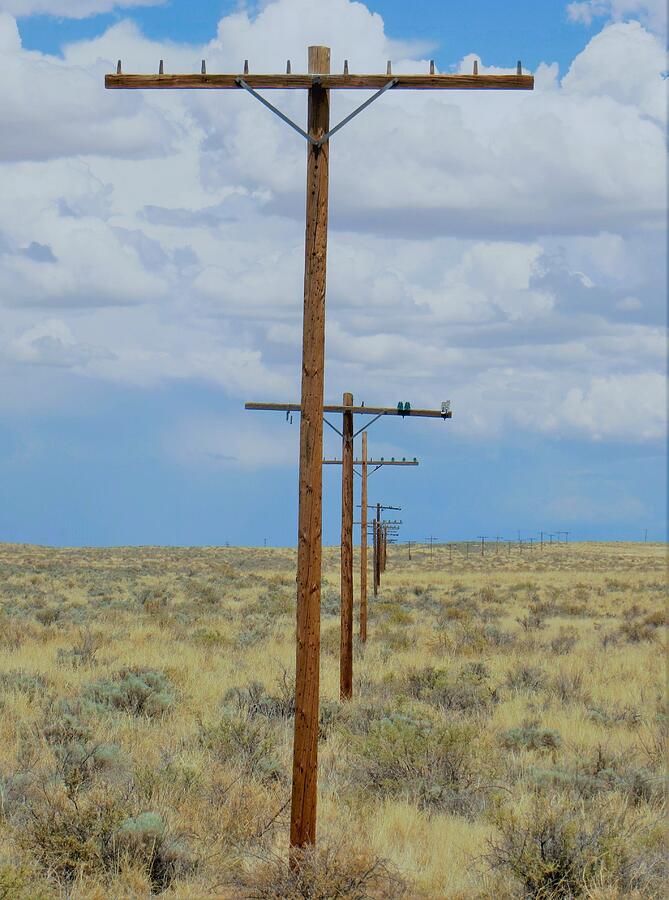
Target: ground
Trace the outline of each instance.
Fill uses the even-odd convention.
[[[52,898],[189,897],[362,898],[661,897],[666,879],[663,814],[666,719],[664,704],[665,544],[564,544],[533,548],[499,548],[429,547],[392,546],[379,598],[370,598],[368,643],[355,642],[353,702],[341,705],[338,698],[339,550],[325,550],[322,608],[322,684],[318,853],[305,855],[294,873],[286,867],[293,713],[295,552],[289,549],[203,548],[52,549],[0,545],[0,899]]]

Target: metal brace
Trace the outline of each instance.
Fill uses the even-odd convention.
[[[353,438],[357,437],[359,434],[366,430],[380,418],[386,413],[380,413],[373,418],[358,430],[353,433]]]
[[[383,94],[397,84],[399,79],[393,78],[383,87],[370,97],[356,109],[319,139],[315,139],[269,101],[250,86],[242,77],[238,76],[235,80],[238,85],[244,89],[314,146],[321,148],[332,136]],[[318,84],[318,79],[314,79],[314,84]]]

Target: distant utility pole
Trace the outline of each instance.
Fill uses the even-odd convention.
[[[540,533],[540,543],[541,549],[543,549],[544,543],[544,533],[542,530]]]
[[[285,74],[250,75],[247,60],[240,74],[208,74],[203,59],[200,74],[165,74],[162,60],[157,75],[126,75],[119,60],[115,74],[105,76],[105,87],[117,89],[222,89],[245,90],[308,141],[306,191],[306,221],[301,410],[298,539],[295,724],[294,730],[290,841],[291,849],[316,843],[317,767],[319,723],[320,597],[322,570],[322,461],[326,275],[330,139],[336,132],[388,90],[415,89],[500,89],[533,90],[534,77],[523,75],[520,61],[515,75],[479,75],[477,62],[472,75],[437,75],[432,61],[428,75],[392,75],[390,61],[385,75],[351,75],[345,60],[343,75],[330,73],[330,47],[314,46],[308,48],[308,74],[293,74],[288,60]],[[307,90],[308,100],[306,131],[257,92],[261,89]],[[330,91],[339,89],[369,89],[377,91],[337,125],[330,128]],[[295,855],[290,856],[291,865],[298,865]]]
[[[342,460],[320,460],[321,463],[342,465],[341,582],[341,624],[340,669],[340,696],[342,700],[352,699],[352,638],[353,604],[353,479],[354,470],[353,440],[383,416],[446,419],[453,417],[449,407],[441,410],[411,409],[410,404],[400,403],[394,407],[382,407],[354,406],[352,393],[344,393],[342,405],[323,405],[323,421],[342,438]],[[255,411],[282,411],[288,416],[294,412],[302,413],[302,405],[295,403],[266,403],[246,402],[245,409]],[[353,421],[355,415],[371,416],[371,419],[354,432]],[[338,428],[326,416],[330,413],[342,413],[342,428]],[[367,466],[375,463],[375,470],[386,463],[383,459],[379,461],[368,461]],[[416,461],[389,461],[398,465],[416,465]],[[320,603],[319,599],[318,616],[320,625]]]
[[[499,542],[501,538],[501,536],[497,535],[495,536],[496,546],[496,554],[500,553],[499,552]]]
[[[644,543],[647,543],[648,531],[648,529],[645,529],[644,538]]]
[[[363,643],[367,641],[367,546],[368,530],[367,526],[368,496],[368,477],[384,467],[416,467],[420,464],[416,457],[408,460],[405,456],[401,459],[392,458],[367,459],[367,431],[361,428],[362,434],[362,450],[360,460],[354,460],[352,464],[352,470],[361,476],[361,519],[360,524],[361,534],[360,583],[360,621],[359,628],[360,638]],[[343,465],[343,459],[323,459],[323,465]],[[343,484],[347,469],[342,467],[342,497],[344,492]],[[345,536],[342,531],[342,549],[344,545]],[[342,579],[342,598],[344,595],[344,588]],[[356,466],[360,467],[361,471],[357,473]],[[351,491],[352,489],[352,475],[351,477]]]
[[[434,558],[433,557],[433,542],[438,539],[431,535],[430,535],[428,539],[430,546],[430,559]]]
[[[487,536],[478,536],[478,540],[479,538],[481,542],[481,556],[484,556],[485,546],[485,541]]]
[[[411,547],[412,541],[410,540],[406,543],[408,543],[408,557],[410,561],[412,559],[411,554]]]
[[[378,503],[370,508],[376,509],[376,515],[373,521],[373,539],[374,543],[373,562],[373,569],[374,575],[373,588],[374,596],[378,595],[383,567],[384,537],[381,519],[381,510],[401,510],[401,507],[385,505]]]

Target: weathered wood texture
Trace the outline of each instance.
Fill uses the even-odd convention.
[[[401,412],[395,407],[381,407],[353,406],[350,411],[355,415],[364,414],[375,416],[381,416],[386,415],[406,417],[452,418],[452,411],[444,412],[440,410],[416,409]],[[259,410],[289,412],[301,412],[301,404],[295,403],[275,403],[247,402],[244,408],[248,410]],[[345,407],[338,405],[323,405],[323,413],[338,413],[343,414]]]
[[[400,74],[392,76],[381,74],[354,75],[333,74],[317,77],[307,74],[251,74],[247,73],[227,74],[126,74],[122,73],[105,75],[105,88],[113,89],[241,89],[237,79],[242,78],[253,89],[300,89],[311,90],[317,84],[323,90],[347,89],[352,90],[379,90],[387,84],[391,77],[397,80],[393,90],[413,89],[429,90],[533,90],[535,78],[531,75],[415,74]]]
[[[380,585],[380,578],[381,570],[380,565],[381,543],[381,530],[380,521],[381,511],[380,504],[377,504],[374,532],[375,534],[375,547],[374,570],[374,595],[377,596]]]
[[[363,430],[362,435],[361,466],[361,479],[362,483],[361,494],[361,538],[360,561],[360,595],[359,628],[360,639],[363,644],[367,641],[367,505],[368,501],[367,492],[367,480],[368,476],[367,461],[367,432]]]
[[[317,758],[319,723],[320,603],[322,560],[322,477],[326,264],[327,250],[329,149],[327,143],[320,148],[309,143],[307,153],[306,227],[300,445],[297,598],[295,728],[294,733],[290,839],[291,846],[300,847],[315,843],[317,803]],[[317,140],[329,129],[329,94],[319,85],[310,88],[308,98],[308,132]],[[309,47],[309,72],[330,72],[330,50],[323,47]]]
[[[340,665],[340,700],[348,700],[352,698],[353,690],[353,413],[344,411],[342,418],[342,499],[341,544],[341,610]],[[346,392],[343,397],[343,405],[350,408],[353,404],[353,395]]]

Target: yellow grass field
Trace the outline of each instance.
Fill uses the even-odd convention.
[[[595,543],[485,552],[420,548],[391,547],[379,599],[370,598],[368,644],[355,644],[353,702],[339,704],[339,550],[326,550],[322,602],[322,689],[318,852],[306,856],[297,872],[287,870],[294,653],[295,551],[241,548],[66,550],[0,545],[0,899],[163,897],[189,898],[364,898],[661,897],[666,886],[665,798],[665,663],[666,545]]]

